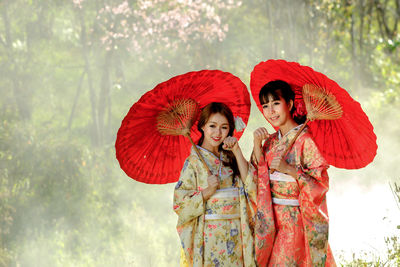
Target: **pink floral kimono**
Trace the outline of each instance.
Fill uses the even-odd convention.
[[[329,219],[327,211],[326,196],[329,186],[329,179],[327,173],[328,164],[324,160],[306,127],[297,139],[286,157],[286,161],[297,168],[298,178],[297,180],[291,176],[278,172],[270,173],[268,167],[274,157],[281,154],[301,126],[297,126],[290,131],[284,136],[280,136],[280,132],[273,133],[266,141],[263,147],[264,158],[258,163],[258,186],[257,209],[255,232],[256,255],[259,266],[336,266],[328,242]]]
[[[214,154],[202,148],[198,147],[211,171],[220,178],[220,189],[208,200],[204,202],[200,191],[208,186],[207,181],[208,174],[193,148],[191,154],[186,160],[174,192],[174,210],[178,216],[177,230],[179,235],[184,253],[181,253],[181,265],[196,266],[255,266],[253,230],[256,195],[256,183],[252,180],[257,171],[251,166],[244,184],[238,175],[232,179],[233,173],[232,169],[223,165],[221,161],[225,159],[222,151],[221,157],[217,158]]]

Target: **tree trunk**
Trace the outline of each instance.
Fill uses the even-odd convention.
[[[99,132],[100,132],[98,121],[98,116],[96,108],[97,104],[97,96],[93,86],[92,74],[91,72],[89,60],[89,50],[87,46],[87,36],[85,22],[83,12],[80,8],[78,13],[81,26],[81,34],[82,54],[84,59],[85,65],[85,71],[87,75],[87,79],[88,83],[90,100],[91,104],[92,124],[92,144],[96,146],[100,145],[100,140],[99,136],[100,136]]]
[[[354,27],[355,23],[355,14],[354,9],[352,9],[351,14],[351,25],[350,29],[351,39],[351,56],[353,68],[353,74],[354,78],[352,79],[353,83],[352,88],[358,90],[359,88],[359,81],[360,79],[358,73],[358,65],[356,52],[356,48],[355,35],[356,35]],[[348,5],[352,5],[351,3]]]
[[[110,109],[109,108],[110,101],[110,85],[111,87],[110,78],[110,69],[113,53],[112,49],[106,52],[105,61],[102,70],[102,75],[100,87],[101,89],[99,96],[98,114],[99,122],[99,133],[100,143],[104,145],[104,140],[108,140],[108,129],[104,128],[106,110]]]
[[[77,104],[81,92],[83,81],[85,75],[85,71],[84,70],[80,78],[76,94],[75,96],[73,105],[68,122],[68,124],[67,129],[70,130],[72,123],[73,117],[74,117]]]
[[[268,1],[267,7],[266,8],[268,12],[268,17],[270,32],[270,38],[275,38],[277,37],[276,34],[275,26],[273,20],[272,9],[273,11],[272,1]],[[272,54],[271,58],[277,58],[277,54],[276,39],[274,39],[276,40],[270,43],[272,53],[267,53],[267,55],[270,54]],[[268,32],[267,33],[268,35]]]
[[[7,75],[11,80],[15,103],[19,114],[21,119],[25,120],[29,120],[31,117],[31,110],[32,112],[31,102],[27,89],[24,90],[23,86],[21,83],[21,76],[18,65],[14,59],[15,56],[13,52],[12,43],[11,29],[10,22],[8,15],[7,10],[8,1],[3,1],[2,15],[4,23],[5,35],[5,44],[7,52],[8,61],[10,62],[8,70],[9,70],[9,74]]]

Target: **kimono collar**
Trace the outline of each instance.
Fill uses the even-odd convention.
[[[284,137],[289,137],[290,134],[294,133],[301,128],[303,124],[301,124],[295,127],[290,130],[283,136],[282,135],[280,129],[278,132],[278,140],[280,140]]]
[[[196,145],[197,147],[201,152],[200,152],[203,156],[207,164],[211,170],[214,174],[215,175],[219,175],[220,178],[222,174],[222,169],[223,153],[221,150],[220,154],[220,156],[219,158],[211,152],[208,150],[200,146]],[[196,153],[194,148],[192,146],[191,153],[191,154],[195,155],[198,157]],[[213,171],[216,165],[217,169],[215,174],[214,171]],[[210,163],[211,165],[211,166],[209,165]]]
[[[198,145],[195,146],[204,153],[208,155],[210,155],[216,159],[217,159],[221,161],[222,161],[223,155],[222,150],[220,153],[220,157],[218,158],[215,154],[208,150]],[[192,154],[193,152],[195,153],[194,149],[192,147]]]

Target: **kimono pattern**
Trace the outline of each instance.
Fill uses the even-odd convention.
[[[233,172],[231,168],[223,165],[222,161],[226,161],[226,156],[222,151],[220,158],[203,148],[198,146],[200,152],[213,174],[218,176],[220,180],[220,186],[216,193],[207,201],[203,201],[201,190],[207,187],[207,171],[192,147],[191,155],[185,161],[178,183],[177,183],[174,192],[173,210],[178,214],[177,230],[180,238],[183,251],[181,255],[181,266],[256,266],[254,255],[254,244],[253,233],[256,204],[256,184],[254,180],[256,169],[250,165],[244,184],[238,176],[233,177]]]
[[[329,166],[320,153],[309,132],[307,126],[300,134],[285,159],[289,164],[294,166],[297,170],[298,179],[279,172],[270,173],[268,168],[273,158],[282,154],[301,126],[297,126],[291,130],[284,136],[277,132],[271,135],[264,144],[263,149],[264,158],[258,164],[258,195],[257,204],[264,218],[271,218],[266,225],[256,222],[255,236],[257,259],[259,266],[336,266],[328,241],[329,221],[326,200],[326,194],[329,188],[329,178],[327,172]],[[263,247],[257,248],[261,241],[265,241]],[[256,221],[260,218],[257,213]],[[273,226],[270,221],[275,221]]]
[[[255,251],[256,261],[258,264],[258,266],[267,266],[269,258],[273,248],[275,235],[276,231],[274,217],[274,213],[272,203],[272,199],[270,186],[270,182],[268,174],[269,169],[264,157],[261,158],[257,166],[258,175],[257,184],[257,197],[256,204],[257,208],[255,226],[254,233],[255,231]]]

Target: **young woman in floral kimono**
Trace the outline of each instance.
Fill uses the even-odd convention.
[[[265,84],[258,95],[263,108],[263,115],[278,131],[270,135],[265,128],[258,128],[254,133],[254,147],[253,160],[258,163],[258,188],[257,211],[255,231],[255,241],[258,266],[336,266],[328,242],[328,234],[329,226],[326,199],[326,194],[329,187],[329,178],[327,172],[328,165],[320,153],[309,132],[307,127],[300,133],[293,146],[283,159],[282,154],[301,126],[297,117],[293,118],[294,104],[294,93],[289,84],[283,81],[273,81]],[[277,170],[271,174],[270,169]],[[261,141],[266,140],[263,146]]]
[[[244,158],[236,138],[232,137],[235,125],[233,114],[227,106],[221,103],[212,103],[203,108],[198,124],[198,130],[203,134],[197,146],[213,175],[209,176],[206,169],[193,149],[190,156],[186,160],[174,192],[174,210],[178,216],[177,230],[180,237],[183,250],[181,254],[181,266],[255,266],[252,224],[254,213],[256,197],[256,185],[253,180],[254,168],[250,168],[248,163]]]

